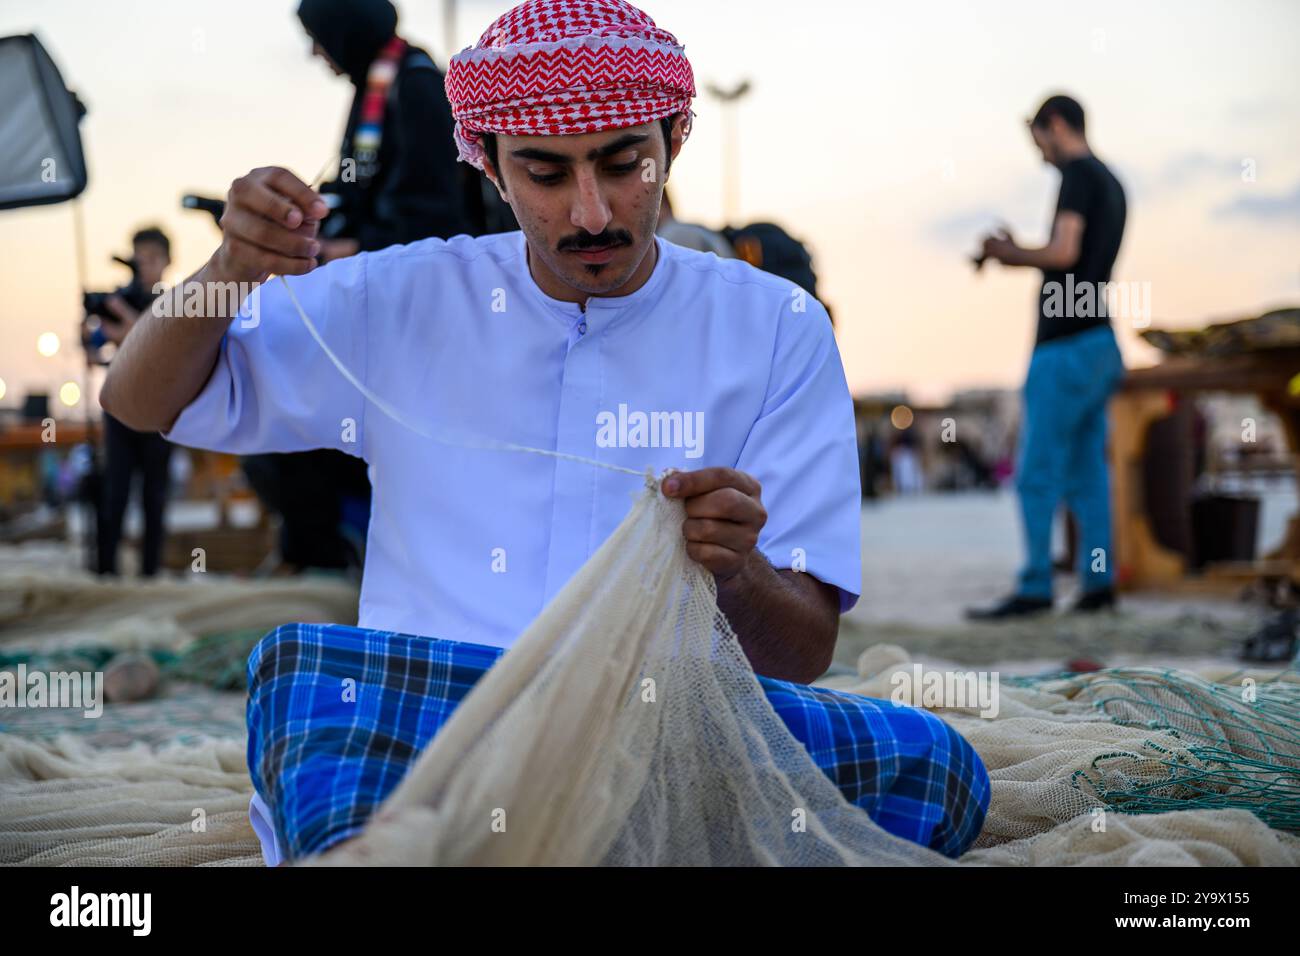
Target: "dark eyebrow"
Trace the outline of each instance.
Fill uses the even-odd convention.
[[[625,135],[604,146],[591,150],[587,155],[588,160],[594,160],[616,154],[631,146],[644,142],[650,137],[648,133]],[[525,147],[511,151],[510,156],[520,159],[528,159],[561,164],[570,164],[574,161],[570,156],[533,147]]]

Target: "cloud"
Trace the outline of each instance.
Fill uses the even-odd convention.
[[[1059,185],[1059,174],[1044,167],[1040,173],[1008,179],[1005,183],[986,185],[981,191],[986,198],[981,202],[958,206],[950,211],[922,221],[923,236],[947,247],[974,247],[978,238],[1002,226],[1011,225],[1016,235],[1049,226]],[[991,203],[987,196],[995,196]]]
[[[1005,221],[1005,214],[990,206],[979,206],[962,210],[934,219],[927,224],[926,232],[929,237],[946,245],[961,244],[973,246],[977,237],[992,230]]]
[[[1161,181],[1166,186],[1177,187],[1194,182],[1204,177],[1231,177],[1239,180],[1241,171],[1241,158],[1237,157],[1228,158],[1215,156],[1203,152],[1195,151],[1174,156],[1164,164],[1161,174]]]
[[[1242,195],[1215,208],[1213,214],[1215,218],[1228,218],[1249,219],[1259,222],[1282,223],[1294,226],[1300,226],[1300,183],[1297,183],[1289,193],[1253,195]]]
[[[1254,125],[1272,122],[1293,114],[1296,108],[1296,100],[1279,95],[1263,95],[1248,100],[1240,99],[1233,102],[1225,109],[1225,115],[1230,122]]]
[[[1136,168],[1124,170],[1112,166],[1132,197],[1139,200],[1152,199],[1182,192],[1207,180],[1241,182],[1242,158],[1217,156],[1201,151],[1190,151],[1171,156],[1154,168]]]

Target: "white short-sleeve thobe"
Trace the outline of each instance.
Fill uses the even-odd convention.
[[[774,567],[800,569],[840,589],[842,610],[856,602],[860,587],[860,486],[852,405],[829,319],[822,305],[793,284],[737,260],[725,260],[656,239],[659,254],[651,278],[629,296],[589,298],[586,309],[545,295],[529,273],[523,233],[515,232],[476,238],[431,239],[339,260],[288,282],[328,346],[365,386],[407,418],[443,435],[514,442],[637,469],[735,467],[758,478],[768,518],[757,545]],[[373,494],[358,618],[360,626],[507,647],[624,518],[644,482],[638,477],[549,457],[445,444],[416,435],[384,414],[347,381],[313,340],[277,280],[261,287],[253,313],[231,321],[210,380],[164,436],[182,445],[240,454],[331,448],[362,457],[369,465]]]

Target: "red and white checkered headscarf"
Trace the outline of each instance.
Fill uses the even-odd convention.
[[[689,105],[696,94],[693,72],[680,43],[642,11],[622,0],[527,0],[497,19],[474,45],[453,57],[446,75],[446,90],[456,122],[455,132],[460,158],[482,170],[484,157],[479,132],[519,135],[571,135],[635,126],[681,112],[686,114],[685,131],[688,136],[693,116]]]

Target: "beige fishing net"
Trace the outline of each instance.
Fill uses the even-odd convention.
[[[687,557],[680,531],[682,507],[649,489],[617,531],[464,702],[361,836],[324,856],[328,863],[473,864],[935,864],[951,861],[887,833],[844,799],[770,707],[716,601],[711,577]],[[1061,694],[1004,690],[1002,715],[993,721],[963,711],[942,712],[987,761],[994,784],[992,809],[979,847],[961,862],[985,865],[1046,863],[1299,863],[1300,842],[1270,829],[1246,810],[1193,811],[1138,818],[1092,814],[1104,801],[1073,784],[1102,754],[1131,751],[1132,757],[1112,774],[1160,773],[1150,746],[1187,749],[1176,737],[1124,727]],[[854,690],[888,700],[890,668],[874,669]]]
[[[664,498],[651,483],[622,524],[466,698],[362,834],[317,859],[324,864],[784,864],[950,865],[952,861],[887,833],[843,797],[771,708],[716,601],[713,579],[684,552],[681,502]],[[1024,687],[1002,684],[997,717],[954,708],[934,710],[969,740],[988,766],[993,785],[991,807],[981,840],[960,862],[975,865],[1300,865],[1300,839],[1269,827],[1245,807],[1296,786],[1300,752],[1278,727],[1206,690],[1193,699],[1177,675],[1143,674],[1122,681],[1114,671]],[[66,739],[41,745],[0,734],[0,863],[243,864],[259,860],[246,812],[250,788],[241,741],[165,750],[85,751]],[[857,676],[825,680],[828,685],[889,700],[893,673],[909,659],[898,649],[880,645],[863,656]],[[1131,815],[1114,812],[1115,793],[1161,792],[1166,812]],[[1152,701],[1165,702],[1185,723],[1160,730],[1142,725]],[[1217,735],[1218,765],[1193,745],[1198,729]],[[1204,805],[1206,780],[1222,788],[1220,809],[1178,809]],[[1221,774],[1233,762],[1263,764],[1255,778]],[[1169,787],[1171,764],[1191,771]],[[207,829],[194,829],[195,809],[202,809]],[[1267,744],[1268,760],[1251,757]]]
[[[204,688],[180,688],[174,696],[136,704],[110,705],[99,719],[85,720],[80,709],[0,710],[0,788],[0,865],[263,865],[262,853],[247,816],[252,786],[247,769],[242,707]],[[35,542],[18,547],[0,547],[0,653],[17,648],[49,654],[67,648],[66,666],[76,670],[94,669],[89,661],[73,663],[86,645],[120,650],[185,648],[214,633],[245,628],[266,632],[286,620],[355,621],[357,589],[347,582],[323,577],[253,581],[214,575],[193,575],[189,580],[106,581],[82,569],[75,551]],[[212,738],[219,733],[227,736],[186,745],[174,744],[174,738]]]
[[[248,803],[251,792],[242,741],[215,741],[199,745],[156,750],[143,746],[106,750],[90,748],[70,734],[42,744],[6,735],[0,738],[0,865],[139,866],[262,865],[262,851],[248,820]]]
[[[123,647],[178,647],[204,634],[253,627],[269,630],[286,621],[324,621],[347,623],[356,621],[357,587],[345,581],[326,577],[250,580],[197,572],[184,579],[109,581],[78,567],[44,566],[28,557],[34,549],[0,549],[0,650],[9,645],[36,646],[46,651],[90,643]]]
[[[1295,734],[1300,712],[1271,716],[1234,701],[1228,687],[1162,668],[1125,668],[1020,685],[1000,684],[997,715],[982,717],[976,707],[929,707],[966,738],[983,760],[991,780],[990,809],[975,847],[961,858],[964,865],[1300,865],[1300,838],[1267,826],[1248,806],[1258,811],[1300,809],[1294,793],[1300,784],[1300,743]],[[876,645],[861,656],[858,675],[823,679],[818,685],[890,700],[896,689],[917,687],[894,677],[913,670],[908,652],[891,645]],[[1263,685],[1262,700],[1291,699],[1293,683],[1281,695]],[[1113,812],[1116,801],[1128,803],[1128,813]],[[1209,805],[1233,806],[1229,809],[1177,809]],[[923,702],[903,693],[901,702],[918,705]],[[1262,682],[1274,675],[1242,676]],[[1150,812],[1158,801],[1165,812]]]
[[[804,865],[858,863],[916,864],[945,862],[941,856],[888,834],[844,798],[772,710],[717,604],[713,578],[685,554],[682,502],[663,497],[652,482],[617,529],[466,698],[361,836],[324,855],[324,863],[437,865],[480,864]]]

